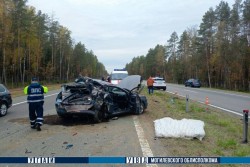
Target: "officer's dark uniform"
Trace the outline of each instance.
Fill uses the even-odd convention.
[[[42,130],[40,128],[43,124],[43,111],[44,97],[44,93],[46,93],[48,92],[48,88],[39,84],[37,78],[33,77],[32,79],[32,83],[24,88],[24,93],[28,95],[27,97],[27,101],[29,104],[29,116],[30,120],[31,128],[35,129],[36,127],[38,131]]]

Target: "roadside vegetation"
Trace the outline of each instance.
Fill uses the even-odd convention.
[[[134,57],[131,62],[126,65],[129,74],[140,74],[145,79],[150,76],[160,76],[165,78],[167,82],[182,84],[189,78],[197,78],[202,82],[202,86],[239,91],[249,92],[250,88],[249,79],[250,81],[250,37],[249,33],[250,29],[250,0],[245,0],[243,1],[237,1],[231,6],[225,1],[218,2],[218,5],[211,7],[200,17],[202,21],[198,26],[191,26],[178,35],[173,29],[173,32],[165,42],[165,45],[157,45],[154,47],[149,49],[147,54]]]
[[[245,144],[242,144],[243,136],[243,124],[242,117],[230,114],[223,111],[212,108],[194,101],[189,101],[189,112],[186,112],[186,99],[161,91],[155,91],[153,95],[147,95],[147,89],[145,88],[141,93],[147,96],[148,102],[149,103],[147,111],[145,113],[153,120],[159,119],[165,117],[170,117],[174,119],[180,120],[184,118],[190,119],[194,119],[204,121],[205,125],[205,132],[206,134],[202,141],[195,139],[190,140],[186,139],[178,138],[159,138],[168,152],[173,156],[250,156],[249,143]],[[248,132],[248,139],[250,139],[250,136]]]
[[[42,12],[41,10],[37,10],[33,7],[27,5],[27,0],[1,0],[0,3],[0,66],[0,82],[11,88],[16,88],[20,86],[24,86],[34,75],[40,78],[38,79],[53,82],[67,82],[75,78],[80,74],[84,76],[99,77],[108,75],[104,65],[99,60],[92,50],[88,48],[81,42],[76,41],[72,38],[71,31],[52,16]]]
[[[9,89],[11,93],[12,98],[14,98],[20,96],[24,96],[24,91],[23,93],[24,87],[21,87],[17,88]],[[59,89],[61,88],[61,84],[49,84],[47,85],[48,84],[44,85],[47,86],[49,91]]]

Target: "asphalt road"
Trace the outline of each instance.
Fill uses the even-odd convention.
[[[13,99],[13,105],[9,110],[7,115],[0,118],[0,157],[80,157],[103,156],[117,156],[123,157],[128,156],[145,157],[170,156],[161,141],[154,138],[154,128],[153,123],[146,113],[139,116],[131,115],[126,115],[110,121],[97,124],[93,124],[88,117],[80,117],[67,121],[61,119],[57,116],[54,104],[56,96],[59,90],[51,91],[45,96],[44,115],[45,123],[42,127],[42,131],[38,132],[30,128],[28,116],[28,105],[26,101],[26,96],[19,97]],[[250,95],[200,88],[191,88],[181,85],[167,84],[167,91],[171,93],[183,96],[189,95],[189,98],[204,103],[207,96],[210,104],[235,113],[241,114],[243,109],[250,109]],[[60,164],[59,166],[101,166],[98,164]],[[0,164],[1,167],[21,166],[19,164]],[[102,166],[130,166],[126,165],[102,164]],[[135,166],[147,166],[145,165],[132,165]],[[25,166],[35,166],[26,164]],[[57,166],[59,165],[48,165],[51,166]]]
[[[204,88],[197,88],[185,87],[184,85],[168,84],[167,85],[167,92],[181,96],[186,98],[187,96],[191,99],[205,104],[206,98],[208,98],[209,105],[223,110],[225,111],[234,113],[238,115],[242,115],[244,109],[250,110],[250,94],[244,93],[240,93],[236,92],[219,90]]]
[[[75,117],[67,122],[57,116],[54,104],[56,96],[59,90],[49,92],[45,97],[44,110],[44,124],[40,132],[30,128],[28,113],[28,105],[26,101],[26,96],[19,97],[13,99],[13,105],[9,110],[7,115],[0,118],[0,157],[68,157],[115,156],[121,157],[132,156],[140,157],[147,156],[167,156],[166,151],[159,140],[155,140],[154,135],[153,122],[148,120],[147,116],[143,114],[139,116],[135,115],[128,115],[122,116],[117,119],[112,119],[107,122],[103,122],[98,124],[93,124],[90,118],[86,117]],[[60,164],[59,166],[101,166],[97,164]],[[4,166],[5,167],[20,166],[20,164],[0,164],[0,167]],[[102,164],[102,166],[130,166],[124,164],[120,165],[110,164]],[[135,166],[147,166],[145,165],[132,165]],[[58,165],[48,165],[51,166],[58,166]],[[144,132],[146,128],[147,133]]]

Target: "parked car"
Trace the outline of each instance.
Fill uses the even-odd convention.
[[[55,105],[57,113],[60,117],[66,118],[75,114],[85,114],[92,115],[96,123],[101,122],[105,119],[117,115],[124,113],[142,114],[147,107],[147,100],[145,96],[139,95],[138,90],[141,84],[141,76],[137,75],[132,75],[123,79],[118,85],[114,85],[108,82],[85,77],[81,81],[72,84],[68,84],[62,85],[62,90],[57,96]]]
[[[192,87],[196,87],[200,88],[201,86],[201,84],[199,80],[197,79],[188,79],[185,83],[186,88],[188,86]]]
[[[8,89],[2,84],[0,84],[0,117],[3,116],[5,116],[7,114],[8,108],[12,106],[12,100],[11,95]]]
[[[155,77],[153,78],[154,82],[153,85],[154,89],[163,89],[165,91],[167,87],[166,84],[165,80],[164,79],[164,78],[159,77]]]

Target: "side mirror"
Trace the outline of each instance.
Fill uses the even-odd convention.
[[[138,84],[137,89],[138,91],[140,89],[141,85],[142,84]]]

